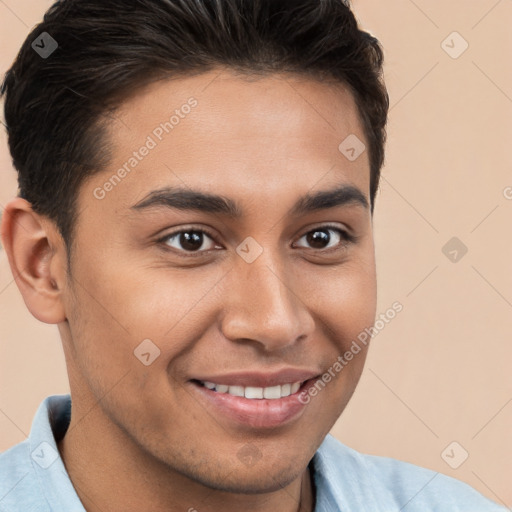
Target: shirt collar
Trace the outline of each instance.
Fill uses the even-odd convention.
[[[44,495],[52,510],[64,510],[71,512],[86,512],[75,490],[67,472],[57,446],[57,442],[65,433],[69,425],[71,413],[71,400],[70,395],[53,395],[45,399],[40,405],[35,416],[30,433],[29,440],[31,463]]]

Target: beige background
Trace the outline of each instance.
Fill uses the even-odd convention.
[[[405,460],[462,479],[489,497],[512,508],[512,435],[512,381],[510,370],[512,356],[512,192],[512,112],[512,2],[508,0],[355,0],[352,5],[363,27],[381,39],[386,55],[386,76],[391,102],[387,159],[375,217],[379,288],[379,314],[399,300],[405,309],[374,338],[367,365],[355,395],[332,432],[337,438],[358,450]],[[47,395],[69,392],[57,327],[39,323],[27,312],[3,254],[0,250],[0,451],[26,438],[37,406]],[[52,2],[41,0],[1,0],[0,5],[0,72],[4,75],[27,34]],[[3,126],[0,135],[0,207],[17,191]],[[443,254],[442,248],[454,235],[468,247],[468,253],[455,264]],[[457,469],[451,469],[440,454],[453,441],[459,443],[448,460],[457,461],[465,449],[470,457]],[[470,46],[455,60],[443,48],[453,53],[462,48],[463,40],[449,35],[456,30]]]

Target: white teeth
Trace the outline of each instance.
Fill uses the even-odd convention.
[[[245,398],[254,399],[262,399],[263,397],[263,388],[259,387],[251,387],[247,386],[249,387],[245,387]]]
[[[281,386],[279,385],[278,385],[270,387],[264,388],[263,393],[263,397],[266,399],[277,399],[281,398]]]
[[[244,387],[242,386],[229,386],[228,393],[235,396],[244,397]]]
[[[231,385],[217,384],[207,381],[201,383],[208,389],[221,393],[227,393],[234,396],[240,397],[244,397],[248,399],[278,399],[288,396],[297,392],[301,386],[301,382],[290,383],[286,384],[267,387],[266,388],[258,387]]]

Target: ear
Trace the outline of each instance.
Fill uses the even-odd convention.
[[[29,202],[24,199],[16,197],[7,204],[3,213],[1,227],[2,242],[7,255],[12,273],[26,305],[34,317],[43,322],[51,324],[59,323],[66,320],[62,293],[66,282],[66,270],[67,262],[65,244],[54,223],[34,212]]]

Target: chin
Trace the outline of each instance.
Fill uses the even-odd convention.
[[[265,467],[258,469],[253,468],[248,470],[244,473],[236,468],[224,478],[220,479],[210,475],[210,479],[206,474],[204,479],[200,482],[206,486],[219,491],[227,492],[237,494],[246,494],[251,495],[271,493],[286,487],[300,475],[301,471],[297,472],[297,468],[290,469],[276,468],[269,470]],[[199,475],[195,475],[196,481]]]

